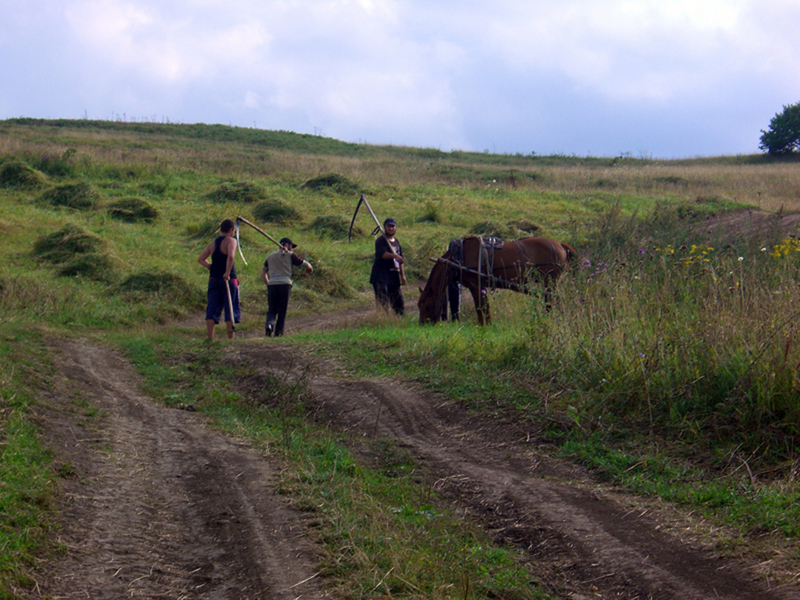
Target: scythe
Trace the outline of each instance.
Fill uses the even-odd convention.
[[[348,242],[352,241],[351,240],[354,223],[359,210],[362,203],[366,206],[376,225],[376,228],[372,232],[372,236],[376,235],[379,231],[382,233],[384,232],[383,228],[367,200],[366,195],[362,193],[359,200],[352,218],[348,236]]]
[[[260,233],[268,239],[274,243],[285,252],[293,253],[289,250],[288,250],[272,237],[260,228],[248,220],[241,216],[237,216],[236,222],[237,226],[237,236],[238,234],[238,224],[240,221],[248,225]],[[240,255],[241,253],[241,245],[239,245]],[[244,257],[242,254],[242,258],[244,261]],[[245,259],[245,264],[247,264]]]

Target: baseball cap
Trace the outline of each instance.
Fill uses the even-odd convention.
[[[384,223],[384,227],[390,225],[397,226],[397,221],[393,218],[390,217],[390,218],[385,219]]]
[[[296,248],[297,246],[298,245],[293,243],[290,238],[286,237],[283,237],[279,242],[281,246],[285,246],[287,244],[291,245],[292,248]]]

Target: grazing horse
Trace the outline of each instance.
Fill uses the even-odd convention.
[[[509,289],[524,293],[530,293],[529,284],[537,281],[543,284],[548,305],[557,281],[569,261],[577,258],[576,252],[568,245],[541,236],[503,242],[494,238],[484,238],[475,236],[452,240],[447,252],[435,263],[418,302],[420,323],[434,322],[440,319],[449,286],[455,282],[467,287],[472,295],[480,325],[489,324],[490,318],[487,289]]]

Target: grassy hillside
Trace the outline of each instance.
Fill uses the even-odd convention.
[[[173,342],[155,335],[141,342],[141,326],[196,318],[200,345],[206,273],[195,261],[222,219],[243,215],[277,238],[288,234],[316,267],[314,276],[297,278],[291,309],[295,315],[373,302],[367,281],[373,245],[369,215],[360,212],[353,242],[347,243],[347,228],[360,193],[365,192],[379,217],[395,216],[408,261],[409,280],[423,278],[450,238],[476,232],[509,238],[541,234],[566,241],[581,253],[581,266],[563,279],[557,309],[545,313],[539,299],[506,294],[492,295],[495,326],[479,331],[469,313],[461,325],[421,328],[410,319],[341,332],[300,336],[294,341],[348,359],[353,369],[415,379],[484,411],[510,411],[521,416],[557,451],[581,460],[628,487],[688,504],[742,530],[778,531],[792,540],[798,537],[797,443],[800,432],[797,321],[799,246],[784,230],[744,228],[707,234],[706,220],[743,206],[784,213],[800,211],[800,172],[795,161],[774,162],[761,155],[670,161],[630,158],[501,155],[353,144],[315,136],[221,126],[16,119],[0,122],[0,243],[5,259],[0,267],[2,404],[0,412],[4,522],[0,523],[1,579],[20,582],[46,531],[46,509],[53,477],[29,416],[39,386],[46,385],[49,364],[40,339],[46,335],[113,334],[123,346],[150,344],[166,353]],[[243,330],[260,329],[267,296],[257,277],[271,244],[252,230],[242,229],[242,246],[247,265],[237,261],[243,300]]]

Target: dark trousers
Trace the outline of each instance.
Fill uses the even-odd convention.
[[[266,323],[267,328],[273,325],[273,336],[279,336],[283,335],[285,322],[292,286],[291,284],[276,284],[267,286],[268,296],[268,309]]]
[[[373,283],[376,300],[379,305],[386,309],[390,308],[399,316],[404,316],[404,299],[399,285],[383,283]]]

